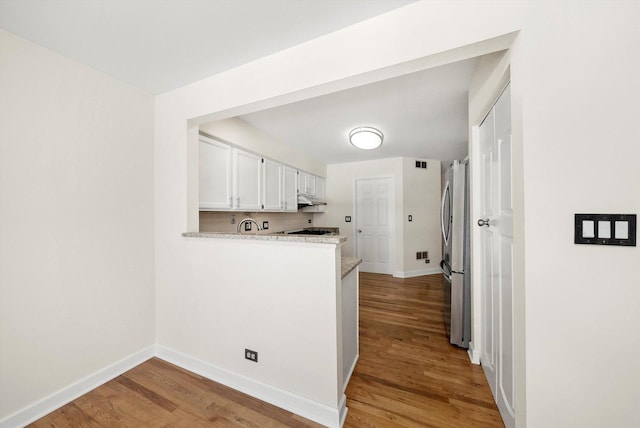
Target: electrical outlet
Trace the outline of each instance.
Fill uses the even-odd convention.
[[[235,218],[235,214],[231,214],[230,218],[230,222],[231,224],[235,224],[236,223]]]
[[[258,352],[256,351],[250,350],[245,348],[245,359],[258,363]]]
[[[427,259],[429,258],[428,255],[428,251],[423,251],[422,253],[422,257],[423,259]]]
[[[268,230],[269,228],[269,222],[267,221],[263,221],[263,225],[262,226],[264,230]]]
[[[416,255],[416,259],[418,260],[422,259],[422,252],[417,252]]]
[[[425,259],[425,263],[428,264],[430,263],[430,260],[429,259]]]
[[[345,222],[350,222],[352,221],[351,216],[345,216]]]
[[[246,221],[248,222],[244,223],[244,231],[251,231],[252,229],[252,225],[250,221]]]
[[[412,215],[408,215],[408,221],[411,222],[413,221],[413,217]]]
[[[310,217],[308,220],[308,224],[311,224],[312,223],[312,219]]]

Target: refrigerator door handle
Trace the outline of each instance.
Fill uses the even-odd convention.
[[[442,235],[446,246],[448,245],[449,235],[445,229],[445,221],[444,217],[445,213],[445,203],[447,200],[450,192],[450,184],[447,180],[443,193],[441,205],[441,223]],[[450,222],[450,219],[447,219],[448,223]]]

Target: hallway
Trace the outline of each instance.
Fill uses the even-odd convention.
[[[360,357],[346,392],[349,411],[344,427],[504,427],[481,367],[470,364],[467,352],[448,343],[443,322],[443,275],[433,275],[402,279],[380,274],[360,273]]]

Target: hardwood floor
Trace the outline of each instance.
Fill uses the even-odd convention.
[[[441,274],[398,280],[387,275],[360,273],[360,358],[346,393],[349,410],[345,427],[503,427],[502,423],[481,368],[470,364],[466,352],[448,344],[442,319],[443,284]],[[47,427],[316,427],[320,425],[155,358],[140,365],[30,425],[35,428]]]
[[[481,367],[470,364],[467,351],[449,344],[443,321],[443,275],[433,275],[402,279],[384,275],[360,273],[360,353],[357,365],[346,392],[349,411],[345,426],[350,428],[373,427],[504,427]]]
[[[101,386],[30,425],[31,428],[54,427],[174,427],[179,428],[218,427],[286,427],[305,428],[321,426],[291,413],[180,368],[157,358],[153,358]]]

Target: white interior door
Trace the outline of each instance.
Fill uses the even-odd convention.
[[[481,227],[480,238],[481,255],[482,339],[481,363],[504,422],[507,427],[515,427],[514,387],[513,303],[512,299],[513,281],[512,269],[513,243],[513,215],[511,187],[511,140],[510,87],[508,86],[480,127],[480,158],[478,163],[480,170],[480,186],[481,208],[477,227]]]
[[[388,274],[392,273],[391,253],[392,235],[392,210],[394,205],[393,200],[393,178],[377,178],[375,179],[362,179],[356,180],[356,235],[357,257],[363,259],[359,271]]]

